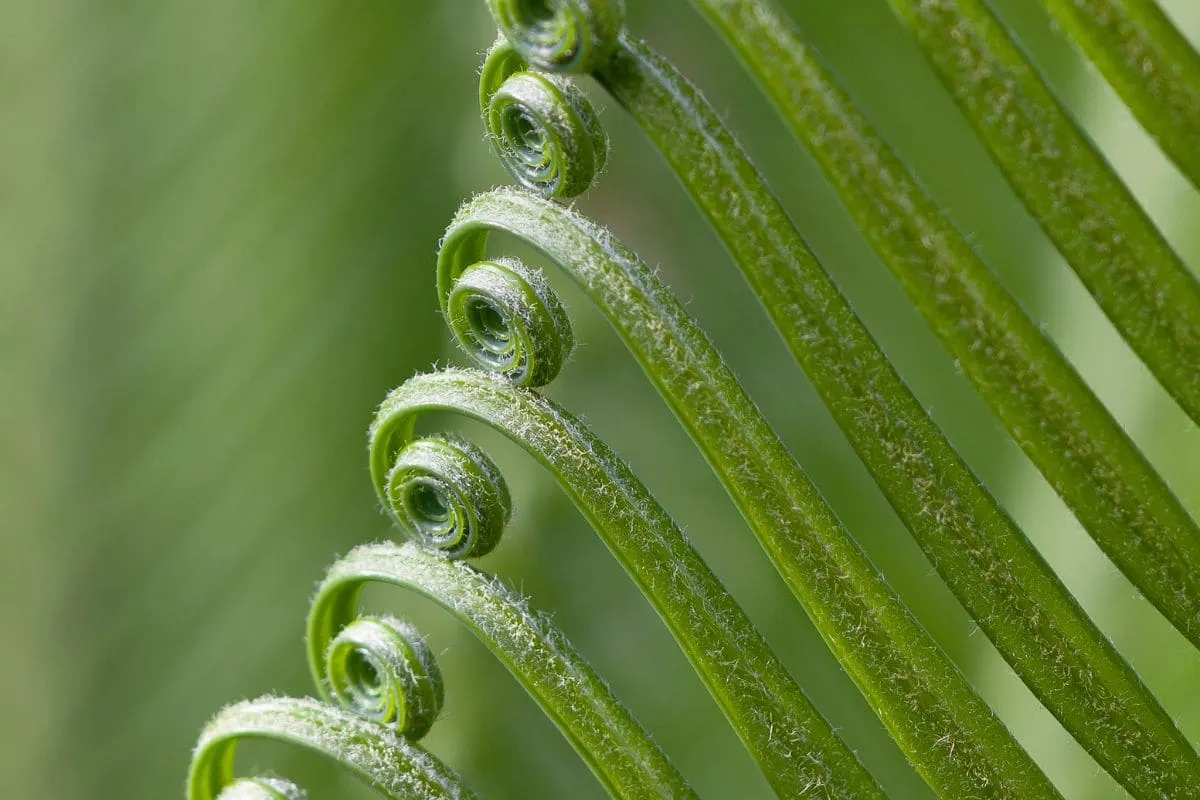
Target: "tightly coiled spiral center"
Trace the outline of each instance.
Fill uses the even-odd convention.
[[[385,494],[389,511],[400,526],[412,540],[451,559],[466,559],[484,555],[497,545],[511,515],[511,497],[502,476],[493,461],[478,448],[468,442],[448,437],[431,437],[411,442],[399,452],[385,482]]]
[[[481,111],[489,137],[503,165],[524,186],[546,197],[570,198],[586,192],[607,163],[608,139],[590,102],[567,77],[529,71],[528,63],[506,40],[500,39],[488,55],[481,74],[480,95]]]
[[[331,642],[326,655],[326,674],[331,696],[344,708],[389,726],[400,735],[415,741],[427,733],[439,714],[443,703],[443,686],[440,670],[430,650],[415,628],[407,623],[388,617],[362,617],[341,630]]]
[[[540,69],[549,71],[582,73],[598,69],[609,56],[624,25],[624,3],[620,0],[489,0],[488,4],[499,29],[531,64]]]
[[[558,375],[572,350],[574,339],[569,319],[557,296],[540,273],[513,259],[500,259],[473,264],[459,275],[446,302],[446,315],[450,330],[465,353],[485,369],[502,374],[515,385],[538,387],[549,383]]]

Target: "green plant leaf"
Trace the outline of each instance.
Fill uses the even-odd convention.
[[[546,712],[613,796],[633,800],[644,798],[695,798],[695,794],[667,758],[549,618],[530,609],[526,599],[496,579],[461,563],[430,554],[412,542],[399,545],[388,543],[360,546],[334,564],[317,591],[308,622],[309,661],[317,684],[328,698],[331,691],[330,671],[325,654],[344,627],[355,623],[359,594],[367,583],[389,583],[412,590],[432,599],[460,619],[489,648]]]
[[[626,42],[598,78],[655,142],[735,257],[792,350],[862,458],[948,584],[1035,693],[1105,765],[1115,764],[1134,783],[1133,773],[1175,786],[1182,776],[1200,776],[1200,762],[1187,741],[1100,631],[1092,624],[1016,526],[966,466],[902,381],[806,246],[729,131],[695,89],[666,62],[643,45]],[[759,464],[763,475],[787,475],[786,459],[767,465],[767,454],[781,450],[773,436],[743,435],[745,449],[704,431],[702,420],[714,420],[716,403],[698,406],[694,387],[704,385],[694,374],[671,383],[660,377],[654,380],[692,432],[762,538],[777,536],[771,517],[754,511],[755,504],[768,504],[761,486],[735,488],[751,464]],[[783,509],[799,490],[781,479],[777,507]],[[648,366],[649,375],[673,369],[664,355]],[[573,241],[558,258],[589,253],[582,243]],[[554,236],[538,233],[533,244],[546,251]],[[635,353],[648,353],[650,344],[630,344]],[[536,226],[527,223],[520,227],[528,240]],[[732,195],[740,199],[732,209],[725,200]],[[696,373],[713,375],[711,363]]]
[[[1009,432],[1064,500],[1096,542],[1129,579],[1187,638],[1200,646],[1200,531],[1169,488],[1075,371],[1004,288],[902,162],[866,120],[804,42],[796,25],[768,0],[742,0],[734,5],[710,0],[693,0],[735,49],[804,145],[812,152],[864,233]]]
[[[233,768],[238,743],[245,739],[267,739],[296,745],[339,762],[388,800],[470,800],[475,797],[454,772],[424,750],[377,723],[311,699],[266,697],[232,705],[219,712],[203,731],[193,757],[188,783],[188,800],[231,800],[223,791],[236,784]],[[280,782],[268,782],[258,797],[265,800],[275,794],[291,800]]]
[[[556,479],[654,607],[776,791],[783,796],[797,796],[816,785],[834,797],[882,797],[882,792],[785,670],[748,618],[688,543],[675,524],[621,460],[577,420],[550,401],[493,375],[476,371],[448,370],[414,377],[387,395],[370,429],[370,471],[378,494],[387,509],[411,507],[411,494],[419,484],[406,477],[402,484],[392,480],[405,466],[405,451],[414,444],[416,418],[425,411],[452,411],[484,422],[514,441],[536,458]],[[457,499],[446,492],[436,505],[447,510],[433,516],[469,518],[468,509],[452,509]],[[499,196],[524,197],[531,203],[550,204],[527,193],[504,189]],[[424,529],[409,530],[430,545]]]
[[[908,24],[924,51],[1019,196],[1116,327],[1167,390],[1193,420],[1200,421],[1200,285],[1106,161],[1061,106],[1006,29],[982,0],[943,0],[935,4],[913,0],[889,0],[899,16]],[[1200,153],[1194,142],[1200,127],[1194,128],[1189,146]]]
[[[1197,142],[1197,133],[1200,129],[1200,56],[1153,0],[1041,0],[1042,4],[1098,68],[1142,124],[1195,187],[1200,188],[1200,146]]]

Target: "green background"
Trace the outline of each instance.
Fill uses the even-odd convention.
[[[437,312],[432,269],[438,237],[465,196],[506,180],[483,139],[476,103],[476,68],[495,31],[480,0],[26,1],[0,7],[0,759],[1,798],[178,798],[197,730],[224,703],[269,692],[311,694],[302,645],[309,595],[328,564],[355,544],[390,536],[366,477],[365,428],[384,393],[417,370],[459,361]],[[706,91],[747,145],[807,237],[932,413],[1196,743],[1200,740],[1200,657],[1132,592],[1007,438],[860,238],[824,182],[723,47],[684,0],[628,0],[631,26],[678,62]],[[579,206],[659,266],[875,561],[1068,797],[1120,797],[1121,793],[1032,700],[940,584],[782,347],[734,267],[641,134],[591,85],[613,139],[612,166]],[[1193,510],[1200,510],[1200,436],[1148,378],[1018,204],[882,0],[791,0],[788,9],[1012,290],[1038,317]],[[562,626],[707,798],[766,798],[768,790],[661,625],[555,485],[512,446],[454,420],[433,420],[465,429],[498,457],[514,489],[517,511],[504,546],[481,564],[523,589]],[[585,418],[628,461],[680,523],[827,715],[897,798],[928,796],[791,600],[707,468],[598,313],[564,285],[581,347],[549,393]],[[445,614],[400,591],[368,593],[368,606],[411,616],[429,635],[447,676],[448,707],[426,743],[486,797],[601,797],[598,786],[549,722],[480,644]],[[1030,0],[995,4],[1191,265],[1200,264],[1200,202]],[[246,746],[241,768],[268,767],[307,783],[314,798],[368,796],[339,770],[276,746]],[[1194,39],[1200,35],[1200,7],[1191,0],[1164,3]]]

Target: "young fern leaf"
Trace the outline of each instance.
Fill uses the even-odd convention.
[[[920,771],[939,789],[965,793],[984,784],[1009,788],[1013,797],[1052,793],[1041,774],[888,587],[793,460],[701,330],[647,266],[603,229],[557,204],[515,189],[497,189],[467,201],[448,229],[439,258],[439,289],[453,333],[471,356],[488,365],[495,355],[475,345],[485,334],[472,326],[473,317],[452,312],[464,293],[490,308],[495,319],[516,321],[505,329],[504,340],[527,353],[544,332],[519,324],[533,314],[499,298],[532,296],[522,285],[486,298],[462,286],[475,270],[492,268],[485,256],[488,236],[497,230],[513,234],[561,266],[599,306],[698,445],[829,644]],[[952,760],[945,759],[948,741],[954,743]]]
[[[332,567],[309,613],[309,659],[319,690],[343,709],[310,700],[264,698],[227,707],[204,729],[187,782],[189,800],[302,800],[305,792],[282,778],[234,778],[236,744],[247,737],[291,742],[341,762],[386,798],[472,798],[451,770],[411,743],[428,731],[442,705],[441,675],[417,631],[390,617],[357,617],[360,590],[369,582],[393,583],[424,594],[454,613],[487,644],[552,718],[611,794],[625,798],[696,797],[686,782],[560,633],[497,580],[461,562],[496,547],[512,504],[498,469],[478,447],[450,437],[415,438],[416,417],[428,410],[454,411],[483,421],[515,441],[549,469],[657,610],[779,796],[884,797],[883,792],[778,662],[760,635],[628,467],[573,417],[530,390],[555,378],[573,343],[567,314],[540,274],[511,259],[484,260],[490,231],[512,232],[562,266],[603,310],[714,469],[819,630],[927,782],[944,797],[1054,798],[1057,792],[877,573],[681,305],[635,255],[599,227],[550,201],[585,191],[607,160],[608,141],[589,103],[563,73],[592,73],[642,125],[720,235],[865,463],[954,592],[1046,706],[1135,797],[1200,797],[1200,760],[1169,719],[935,427],[815,259],[736,141],[690,83],[647,46],[625,35],[621,0],[487,0],[504,36],[488,57],[481,84],[481,108],[503,163],[530,192],[500,189],[468,201],[451,224],[439,255],[439,295],[452,332],[471,357],[497,375],[457,370],[415,377],[388,395],[370,430],[371,475],[384,506],[414,542],[361,546]],[[1108,553],[1173,623],[1200,645],[1200,539],[1194,522],[1059,353],[1041,336],[805,47],[793,25],[769,0],[693,0],[735,47],[829,174],[854,216],[1009,429]],[[913,27],[1026,202],[1142,357],[1195,420],[1200,402],[1200,290],[1120,182],[1060,108],[982,0],[889,0]],[[1141,0],[1044,0],[1130,97],[1143,122],[1184,169],[1200,160],[1189,139],[1196,127],[1200,61],[1157,9]],[[986,115],[1013,112],[1012,131]]]
[[[234,761],[238,743],[245,739],[265,739],[293,744],[331,759],[348,768],[383,797],[392,800],[470,800],[476,796],[462,784],[458,776],[429,753],[376,722],[311,699],[266,697],[225,707],[204,729],[194,754],[188,782],[188,800],[300,800],[304,793],[288,782],[272,778],[234,779]]]
[[[367,583],[386,583],[404,587],[428,597],[455,615],[489,648],[546,712],[612,796],[629,800],[672,798],[687,800],[697,796],[656,745],[548,618],[530,611],[526,600],[501,582],[466,565],[426,552],[412,542],[399,545],[389,543],[360,546],[334,564],[317,591],[308,622],[309,658],[314,677],[326,698],[335,692],[337,667],[327,655],[336,641],[359,622],[356,609],[361,592]]]
[[[1200,422],[1200,286],[1108,163],[1058,103],[1033,66],[984,1],[978,0],[942,0],[934,4],[917,0],[889,0],[899,16],[908,24],[928,57],[1017,193],[1116,327],[1167,390],[1193,420]]]
[[[412,539],[433,550],[448,542],[456,555],[463,555],[456,542],[473,538],[471,532],[450,529],[459,521],[498,520],[501,508],[470,507],[479,498],[487,501],[489,491],[463,493],[459,477],[444,475],[442,463],[422,464],[411,451],[430,440],[413,438],[417,418],[427,411],[452,411],[488,424],[531,453],[556,479],[655,608],[779,795],[796,797],[818,786],[831,797],[882,798],[881,790],[784,669],[762,637],[665,512],[621,460],[579,422],[555,404],[496,375],[474,371],[448,370],[414,377],[387,396],[370,428],[370,472],[381,501]]]
[[[606,63],[625,22],[624,0],[487,0],[487,5],[501,33],[515,44],[526,60],[540,70],[567,73],[587,73]]]
[[[418,740],[428,732],[441,710],[445,698],[440,670],[425,641],[411,624],[386,617],[360,617],[348,621],[321,642],[323,674],[317,685],[327,700],[332,700],[344,709],[384,725],[409,740]]]
[[[794,23],[769,0],[692,0],[732,45],[799,138],[817,159],[854,219],[1009,432],[1060,495],[1101,548],[1139,590],[1192,643],[1200,646],[1200,531],[1169,488],[1071,366],[999,282],[977,254],[804,43]]]
[[[239,741],[248,738],[268,739],[300,745],[348,767],[383,796],[397,800],[435,800],[474,797],[455,774],[428,753],[412,744],[427,733],[441,709],[443,698],[442,676],[435,659],[414,626],[390,617],[362,617],[349,623],[322,641],[325,695],[342,705],[340,709],[313,700],[267,697],[227,707],[206,727],[195,750],[188,783],[188,800],[304,800],[306,794],[292,783],[276,778],[235,779],[233,765]]]
[[[505,168],[527,188],[548,197],[571,198],[586,191],[603,168],[607,157],[608,139],[590,103],[566,76],[527,71],[525,60],[505,44],[502,36],[489,54],[480,86],[481,113],[492,139],[514,144],[496,151]],[[514,68],[506,68],[510,61]]]
[[[810,252],[738,144],[697,91],[670,64],[643,45],[627,38],[597,77],[654,140],[734,255],[795,355],[903,519],[960,600],[1034,692],[1099,761],[1132,787],[1148,784],[1165,789],[1200,780],[1200,761],[1178,729],[936,427]],[[790,508],[821,503],[780,443],[680,306],[631,253],[585,221],[552,207],[517,214],[507,196],[501,208],[476,208],[496,201],[480,199],[464,207],[449,233],[439,262],[440,296],[455,296],[454,276],[485,251],[481,239],[461,254],[455,250],[473,229],[491,227],[516,233],[567,269],[600,305],[705,454],[792,587],[808,605],[815,595],[803,588],[811,567],[793,544],[779,544]],[[485,86],[500,86],[499,77],[517,68],[503,48],[496,48],[483,72]],[[471,352],[472,334],[458,330],[463,320],[448,313],[457,338]],[[827,511],[821,512],[828,535],[845,537]],[[647,325],[640,319],[658,308],[668,321]],[[848,664],[859,685],[876,679]],[[827,637],[838,637],[818,621]]]
[[[1153,0],[1041,0],[1042,4],[1091,60],[1128,106],[1141,124],[1195,187],[1200,188],[1200,147],[1196,139],[1200,126],[1200,56]]]

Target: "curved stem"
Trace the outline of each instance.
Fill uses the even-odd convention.
[[[340,630],[356,620],[359,595],[367,583],[387,583],[407,588],[430,598],[460,619],[503,663],[555,723],[614,798],[696,798],[695,793],[621,703],[548,618],[529,609],[527,600],[498,580],[459,562],[449,561],[426,552],[413,543],[362,545],[334,564],[317,591],[309,617],[308,642],[310,665],[318,686],[327,695],[330,689],[324,654]]]
[[[216,800],[225,788],[234,784],[234,762],[238,743],[244,739],[267,739],[296,745],[326,757],[348,768],[378,793],[389,800],[470,800],[476,796],[463,785],[456,774],[423,749],[406,741],[379,724],[311,699],[265,697],[225,707],[205,728],[194,753],[188,781],[188,800]]]
[[[1200,189],[1200,146],[1197,142],[1197,133],[1200,129],[1200,56],[1153,0],[1041,0],[1042,4],[1096,66],[1141,123],[1194,186]]]
[[[858,798],[883,797],[880,789],[787,673],[751,622],[629,468],[582,424],[552,402],[488,373],[451,370],[414,377],[388,395],[369,431],[371,475],[381,498],[389,498],[388,476],[393,463],[411,441],[418,415],[432,410],[452,411],[482,421],[522,446],[554,476],[658,612],[776,791],[782,796],[798,796],[817,785],[831,797]],[[532,202],[547,203],[524,193]]]
[[[909,25],[924,51],[1019,196],[1115,326],[1164,387],[1193,420],[1200,422],[1200,282],[1191,274],[1108,163],[1058,103],[1034,67],[985,2],[978,0],[945,0],[936,4],[913,0],[889,0],[899,16]],[[1199,126],[1190,135],[1189,146],[1200,156],[1195,140]]]

